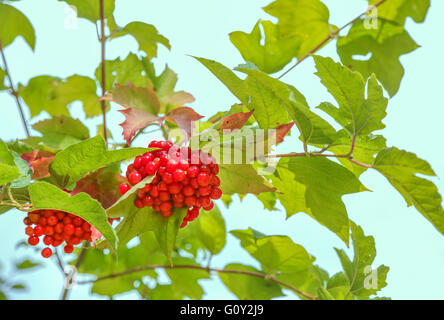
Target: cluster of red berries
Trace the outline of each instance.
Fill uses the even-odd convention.
[[[185,227],[187,223],[197,218],[202,207],[206,212],[214,208],[213,200],[221,199],[220,179],[216,176],[219,172],[219,167],[213,157],[207,153],[197,150],[193,151],[189,148],[175,146],[169,141],[151,141],[148,147],[158,149],[136,157],[133,164],[128,166],[126,175],[130,184],[135,185],[146,177],[155,175],[153,180],[137,191],[137,197],[134,203],[137,208],[152,207],[164,217],[170,217],[173,213],[173,208],[189,207],[187,213],[180,227]],[[119,186],[119,191],[123,195],[132,187],[128,184],[124,183]]]
[[[80,244],[82,240],[91,241],[91,226],[88,222],[81,218],[72,214],[56,210],[34,210],[36,211],[29,212],[27,217],[23,220],[26,226],[25,233],[29,236],[28,243],[33,246],[36,246],[40,241],[39,237],[43,236],[43,243],[48,246],[41,251],[42,257],[49,258],[53,253],[49,246],[57,247],[65,241],[64,252],[67,253],[72,253],[74,249],[74,246]]]

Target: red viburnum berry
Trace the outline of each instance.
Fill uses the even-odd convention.
[[[36,236],[32,236],[28,238],[28,244],[33,245],[31,246],[36,246],[39,242],[39,238]]]
[[[122,183],[119,187],[119,191],[122,195],[126,193],[126,192],[130,190],[131,187],[130,186],[128,183]]]
[[[41,253],[44,258],[48,258],[52,256],[52,250],[49,248],[44,248],[41,252]]]

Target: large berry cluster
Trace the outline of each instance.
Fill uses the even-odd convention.
[[[123,195],[132,187],[129,185],[135,185],[146,177],[155,175],[152,181],[137,191],[137,197],[134,203],[137,208],[152,207],[164,217],[170,217],[173,213],[173,208],[189,207],[187,213],[181,225],[182,228],[198,217],[201,208],[207,211],[211,210],[214,206],[213,200],[221,199],[222,192],[219,188],[220,180],[217,176],[219,168],[213,156],[201,151],[193,151],[189,148],[175,146],[169,141],[151,141],[148,147],[158,149],[137,157],[132,164],[128,166],[126,175],[130,184],[124,183],[120,185],[119,190]]]
[[[52,255],[52,251],[49,246],[56,247],[65,242],[64,251],[66,253],[72,253],[74,249],[74,246],[80,244],[82,240],[91,241],[91,226],[88,222],[81,218],[72,214],[56,210],[34,210],[36,211],[29,212],[27,217],[23,220],[26,226],[25,233],[29,236],[28,243],[33,246],[36,246],[40,241],[39,237],[43,236],[43,243],[49,247],[45,247],[41,252],[43,257],[48,258]]]

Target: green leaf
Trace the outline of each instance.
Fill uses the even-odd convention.
[[[167,274],[171,281],[171,285],[174,292],[179,295],[184,296],[197,300],[202,299],[204,292],[201,286],[199,285],[198,280],[210,278],[209,272],[204,270],[192,269],[167,269],[165,270]],[[173,266],[186,265],[193,265],[200,266],[190,258],[173,258]]]
[[[250,164],[219,164],[220,171],[218,175],[221,181],[220,189],[222,190],[224,194],[242,194],[251,193],[258,194],[264,192],[273,192],[277,190],[263,177],[259,175],[254,167]]]
[[[353,154],[353,159],[362,163],[371,164],[374,162],[374,156],[380,151],[386,148],[386,140],[382,135],[370,135],[366,136],[358,136],[356,139]],[[352,140],[348,133],[343,130],[338,132],[338,139],[329,146],[328,150],[338,155],[348,154],[351,150]],[[354,173],[358,177],[368,169],[366,168],[356,165],[345,158],[338,158],[342,165]]]
[[[101,205],[97,200],[93,199],[87,194],[83,192],[71,197],[68,193],[51,184],[44,182],[36,182],[29,186],[29,192],[32,204],[34,209],[47,209],[58,210],[71,213],[84,219],[97,229],[109,242],[112,248],[116,249],[118,240],[114,231],[110,224],[109,225],[105,211]]]
[[[133,158],[151,150],[144,148],[128,148],[117,150],[107,151],[105,142],[101,136],[97,136],[73,145],[57,153],[53,161],[50,166],[50,171],[60,186],[65,187],[78,180],[88,173],[107,166],[126,160]]]
[[[387,285],[386,278],[389,268],[383,265],[379,266],[376,270],[371,269],[371,266],[376,256],[375,242],[373,236],[367,236],[363,233],[362,228],[351,222],[351,226],[354,255],[353,261],[350,260],[343,250],[335,249],[340,259],[346,276],[348,280],[349,288],[347,293],[344,298],[346,298],[348,294],[352,294],[362,299],[368,299],[370,295],[374,295],[380,290]]]
[[[157,48],[159,43],[165,46],[166,48],[171,49],[171,47],[168,39],[158,33],[158,31],[153,25],[144,23],[143,22],[135,21],[136,22],[131,22],[118,32],[114,34],[111,38],[116,38],[125,35],[129,34],[135,38],[139,45],[139,50],[144,51],[147,55],[148,59],[151,59],[157,56]]]
[[[63,115],[59,117],[55,116],[50,119],[43,120],[33,125],[34,129],[43,135],[40,137],[31,137],[25,140],[24,140],[28,145],[32,146],[36,149],[52,148],[56,150],[64,149],[85,139],[89,138],[89,131],[87,127],[82,124],[80,120],[72,118],[68,116]]]
[[[136,54],[129,53],[127,57],[123,60],[117,58],[114,60],[107,60],[105,68],[106,74],[106,90],[111,90],[116,82],[117,83],[124,84],[128,82],[132,83],[137,86],[146,87],[152,86],[151,80],[147,76],[142,74],[146,71],[145,70],[143,62],[138,58]],[[95,76],[97,80],[101,81],[101,62],[95,72]]]
[[[120,246],[123,246],[136,236],[143,234],[149,231],[153,231],[161,248],[167,257],[171,260],[172,251],[175,246],[177,234],[180,226],[186,213],[186,209],[176,209],[171,217],[167,218],[162,217],[160,213],[156,212],[150,207],[146,207],[139,209],[133,205],[137,195],[133,192],[127,197],[119,201],[107,210],[108,216],[113,217],[125,216],[122,222],[115,228],[119,239]],[[134,186],[133,189],[138,189],[142,187],[139,182],[139,185]],[[144,184],[149,182],[143,181]]]
[[[329,24],[329,9],[319,0],[276,0],[264,8],[264,11],[278,19],[278,26],[282,37],[296,37],[302,40],[300,48],[296,56],[299,59],[304,56],[316,47],[320,43],[330,35],[331,27]]]
[[[5,4],[0,4],[0,21],[3,21],[0,25],[0,39],[2,47],[5,48],[14,41],[17,36],[22,36],[23,38],[33,51],[35,48],[35,32],[33,27],[31,23],[24,14],[12,6]],[[0,82],[0,86],[4,83]]]
[[[274,124],[288,123],[290,119],[294,121],[300,132],[302,141],[308,143],[317,144],[330,143],[336,132],[333,127],[317,115],[310,111],[305,98],[297,89],[278,80],[273,78],[258,70],[239,69],[248,74],[247,80],[251,102],[248,107],[255,110],[254,115],[261,128],[265,129],[274,128]]]
[[[247,230],[235,230],[230,233],[241,241],[241,246],[253,257],[259,262],[261,263],[263,271],[269,274],[273,274],[277,272],[287,273],[291,273],[304,270],[312,266],[315,257],[310,256],[303,247],[294,243],[288,236],[266,236],[250,228]]]
[[[430,176],[436,176],[431,167],[426,161],[419,158],[413,153],[412,153],[392,147],[381,151],[377,156],[374,163],[374,168],[387,178],[387,179],[400,193],[404,198],[408,206],[413,205],[425,218],[431,222],[438,231],[444,234],[444,210],[442,206],[442,198],[435,184],[424,178],[416,176],[419,174]]]
[[[245,81],[241,79],[230,69],[226,67],[218,62],[212,60],[196,57],[192,57],[200,62],[222,82],[243,104],[248,105],[249,103],[249,97],[248,90],[246,86]]]
[[[17,167],[15,166],[8,165],[3,163],[0,163],[0,184],[5,184],[10,182],[20,177],[20,173]]]
[[[16,165],[19,171],[20,175],[21,176],[15,179],[11,182],[11,188],[22,188],[27,186],[30,184],[33,174],[33,173],[27,162],[16,154],[17,153],[13,152],[15,165]]]
[[[354,24],[346,37],[341,37],[337,42],[337,50],[343,64],[354,70],[358,71],[367,79],[373,72],[378,79],[391,96],[395,95],[399,89],[402,78],[404,74],[404,69],[399,60],[402,55],[409,53],[418,48],[418,46],[403,27],[398,25],[392,24],[389,21],[379,20],[377,29],[365,28],[364,23],[361,21]],[[370,59],[355,59],[356,56],[366,56],[371,53]]]
[[[355,193],[367,190],[360,182],[352,172],[340,165],[328,159],[319,157],[295,157],[280,160],[278,166],[278,173],[279,177],[292,177],[297,183],[291,183],[288,178],[283,181],[288,181],[284,189],[279,191],[285,193],[294,194],[293,190],[297,190],[296,196],[301,199],[303,190],[300,185],[305,186],[305,202],[299,204],[287,206],[291,208],[293,207],[307,213],[320,223],[328,228],[335,233],[348,245],[349,235],[349,222],[347,212],[344,204],[342,201],[342,196],[348,194]],[[288,212],[286,216],[293,214]]]
[[[57,0],[62,1],[76,8],[78,17],[87,19],[93,22],[100,20],[100,1],[92,0]],[[104,0],[104,18],[111,18],[115,7],[115,0]]]
[[[288,64],[297,53],[302,39],[295,37],[282,37],[280,36],[278,27],[270,21],[263,21],[259,20],[254,27],[251,33],[249,34],[240,31],[232,32],[230,35],[230,40],[236,47],[247,62],[251,62],[261,70],[267,73],[274,73],[280,70]],[[261,34],[261,26],[262,26],[264,34]],[[264,41],[263,45],[260,43]]]
[[[274,282],[258,277],[242,274],[218,272],[218,276],[228,289],[231,292],[240,300],[267,300],[278,297],[283,296],[280,286]],[[250,266],[235,263],[225,266],[224,270],[236,270],[256,273],[260,273],[260,271]]]
[[[29,269],[34,268],[40,266],[40,263],[34,262],[28,259],[26,259],[22,261],[15,264],[15,268],[19,270]]]
[[[377,12],[379,18],[393,21],[398,23],[404,25],[405,21],[407,17],[411,17],[414,21],[419,23],[424,21],[428,10],[430,6],[430,0],[392,0],[386,2],[382,4],[378,7]],[[373,5],[379,0],[369,0],[369,5]]]
[[[50,119],[43,120],[34,124],[33,127],[36,131],[40,132],[43,135],[53,134],[68,135],[79,139],[80,140],[89,139],[89,131],[87,127],[78,119],[74,119],[68,116],[62,116],[58,117],[54,116]]]
[[[16,283],[18,284],[14,284],[11,288],[15,290],[26,290],[27,288],[24,284]]]
[[[271,177],[273,185],[278,189],[281,193],[276,194],[276,197],[280,202],[286,211],[286,217],[288,218],[295,214],[300,212],[304,212],[312,216],[311,211],[306,205],[305,195],[306,193],[306,186],[296,180],[296,174],[290,170],[283,168],[278,167],[275,175]]]
[[[256,196],[260,202],[261,201],[264,206],[264,209],[268,210],[273,211],[277,210],[275,206],[277,201],[276,193],[268,192],[267,193],[263,193],[256,195]],[[279,189],[276,185],[275,188],[276,186],[279,191]]]
[[[335,63],[331,58],[325,58],[318,56],[314,56],[317,71],[316,75],[320,78],[323,84],[333,96],[339,105],[339,109],[328,103],[321,104],[319,108],[327,113],[331,116],[348,131],[351,136],[368,134],[374,131],[386,128],[382,121],[386,115],[386,109],[388,101],[383,95],[382,89],[377,82],[376,78],[373,74],[368,81],[367,100],[365,96],[365,88],[366,84],[361,74],[352,71],[339,63]]]
[[[46,111],[53,116],[60,116],[62,115],[69,116],[68,105],[75,101],[81,101],[83,105],[83,109],[87,117],[93,117],[101,114],[102,110],[97,95],[97,86],[95,81],[89,77],[77,75],[74,75],[69,77],[64,81],[59,78],[48,76],[40,76],[30,79],[26,87],[19,85],[19,93],[30,109],[32,117],[39,115],[42,111]]]
[[[180,238],[189,238],[193,241],[195,240],[200,242],[203,248],[208,250],[213,255],[220,253],[225,246],[226,242],[226,229],[225,222],[221,213],[216,205],[211,211],[202,213],[198,218],[181,231],[179,235]]]
[[[20,188],[26,186],[30,181],[32,173],[27,163],[22,159],[14,152],[10,151],[6,143],[0,140],[0,185],[11,183],[11,187],[16,188]]]

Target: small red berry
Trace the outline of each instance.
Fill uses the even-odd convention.
[[[172,206],[171,202],[167,201],[163,202],[162,201],[162,205],[161,203],[160,208],[161,212],[166,212],[171,211],[172,207]]]
[[[45,229],[41,225],[37,225],[34,229],[34,234],[38,237],[39,237],[44,234]]]
[[[173,212],[171,210],[169,211],[161,211],[161,215],[166,218],[170,217],[171,216]]]
[[[120,183],[119,189],[119,193],[120,191],[121,195],[123,195],[128,191],[129,191],[131,187],[130,186],[128,183],[122,183],[121,185]]]
[[[144,171],[146,175],[151,176],[155,174],[158,169],[158,166],[154,163],[156,162],[151,161],[145,166],[145,170]]]
[[[160,191],[159,194],[159,199],[162,201],[166,201],[170,199],[170,193],[166,191]]]
[[[196,166],[191,166],[187,169],[187,173],[190,178],[194,178],[197,177],[197,176],[199,172],[199,168]]]
[[[176,194],[180,192],[182,188],[182,187],[179,183],[175,182],[174,182],[169,185],[168,184],[168,189],[169,193],[174,194]]]
[[[75,231],[75,226],[72,224],[67,224],[66,226],[65,224],[64,230],[65,234],[69,235],[73,235]]]
[[[200,172],[197,177],[197,181],[200,186],[208,186],[210,181],[210,179],[209,175],[205,172]]]
[[[59,221],[59,219],[55,216],[49,216],[47,219],[47,224],[51,226],[52,226],[56,225]]]
[[[72,253],[74,249],[75,248],[71,245],[65,245],[64,248],[64,252],[68,254]]]
[[[51,226],[46,226],[44,230],[44,234],[48,236],[52,236],[53,235],[55,231],[55,227]]]
[[[41,253],[44,258],[48,258],[52,256],[52,250],[49,248],[44,248],[41,252]]]
[[[138,199],[137,198],[134,202],[135,206],[140,209],[144,207],[144,204],[142,200]]]
[[[211,211],[214,207],[214,201],[213,203],[211,200],[210,205],[204,207],[202,208],[206,211]]]
[[[38,224],[42,226],[45,226],[47,222],[47,219],[45,217],[41,217],[39,220]]]
[[[57,233],[62,233],[64,228],[64,224],[62,223],[57,223],[54,227],[54,231]]]
[[[45,245],[49,245],[48,246],[52,244],[54,240],[55,239],[50,236],[46,236],[43,238],[43,242]]]
[[[136,172],[132,172],[129,176],[128,179],[130,183],[130,184],[134,185],[138,183],[142,180],[142,177],[139,172],[135,171]]]
[[[214,200],[220,199],[222,195],[222,193],[221,189],[220,189],[216,187],[217,188],[213,188],[210,195],[210,198]]]
[[[172,159],[170,160],[169,160],[166,166],[166,168],[167,172],[172,173],[177,169],[179,165],[178,161]]]
[[[71,224],[73,219],[69,216],[66,216],[63,218],[63,222],[65,225],[70,224]]]
[[[36,236],[32,236],[28,238],[28,244],[33,245],[31,246],[36,246],[39,242],[39,238]]]
[[[29,236],[33,236],[34,234],[34,229],[31,227],[29,226],[25,228],[25,234]]]

